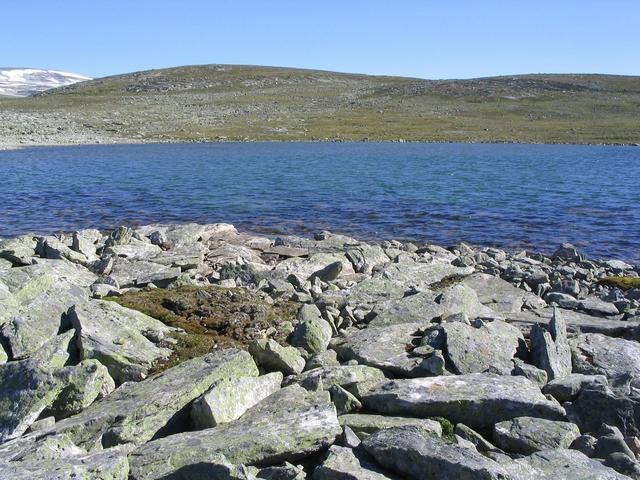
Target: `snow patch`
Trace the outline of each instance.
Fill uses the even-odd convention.
[[[0,95],[13,96],[17,96],[21,97],[59,87],[66,86],[83,81],[91,80],[90,77],[68,72],[30,68],[0,68]]]

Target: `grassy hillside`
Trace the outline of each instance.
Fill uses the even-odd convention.
[[[98,79],[29,98],[0,98],[0,137],[31,143],[57,143],[67,138],[72,142],[85,139],[182,140],[303,140],[342,139],[512,142],[640,143],[640,77],[593,75],[533,75],[462,80],[426,80],[396,77],[384,77],[271,67],[209,65],[183,67],[134,73]]]

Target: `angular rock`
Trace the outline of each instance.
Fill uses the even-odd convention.
[[[306,258],[302,258],[296,257],[287,259],[279,263],[274,270],[290,274],[294,274],[303,279],[308,279],[314,275],[330,267],[335,271],[325,273],[329,274],[336,273],[337,269],[336,262],[340,262],[342,267],[337,273],[342,276],[355,273],[351,263],[342,253],[315,253]],[[330,275],[325,278],[333,277],[332,279],[338,278]]]
[[[527,351],[523,336],[519,329],[504,322],[497,320],[490,322],[475,322],[473,326],[458,322],[446,323],[434,328],[444,335],[444,350],[448,365],[455,374],[479,373],[487,370],[491,367],[508,374],[513,369],[513,358],[520,351]]]
[[[326,266],[319,270],[312,273],[309,277],[309,281],[313,281],[316,278],[324,282],[330,282],[338,278],[341,273],[343,269],[343,261],[336,261]]]
[[[227,423],[240,417],[244,412],[281,388],[283,376],[279,371],[262,376],[256,377],[224,378],[214,384],[206,394],[194,401],[191,411],[192,426],[198,429],[211,428],[223,423]]]
[[[532,363],[541,369],[546,371],[549,380],[566,376],[572,372],[571,351],[567,338],[567,332],[566,325],[558,309],[554,308],[554,315],[546,328],[535,324],[530,333]]]
[[[473,428],[483,428],[505,420],[523,416],[530,416],[555,420],[564,420],[565,411],[554,402],[547,400],[536,385],[523,377],[514,377],[489,374],[469,374],[467,375],[392,380],[375,384],[358,384],[353,387],[353,392],[362,402],[365,407],[377,412],[387,414],[412,416],[421,418],[439,416],[446,418],[455,423],[461,422]]]
[[[379,275],[402,284],[408,288],[414,287],[420,290],[429,289],[430,286],[452,277],[459,277],[471,274],[475,270],[471,267],[466,267],[460,268],[447,263],[426,263],[416,262],[412,260],[407,260],[396,263],[391,263],[387,265],[380,271]]]
[[[362,405],[358,399],[352,394],[338,385],[334,385],[328,388],[331,396],[331,399],[335,406],[338,414],[346,414],[352,411],[360,409]]]
[[[88,266],[92,260],[88,259],[85,255],[71,249],[71,247],[59,239],[53,236],[39,238],[37,249],[42,253],[43,258],[61,260],[67,260],[70,262],[85,266]]]
[[[383,470],[362,451],[333,445],[329,450],[323,463],[316,467],[313,473],[313,480],[385,480],[396,479],[398,478]]]
[[[360,382],[377,381],[381,381],[385,378],[383,372],[376,368],[363,365],[340,365],[331,367],[322,367],[307,371],[290,380],[298,383],[305,388],[310,390],[327,389],[333,385],[337,385],[346,388]]]
[[[380,431],[372,435],[363,441],[364,448],[378,463],[392,471],[410,478],[431,479],[444,479],[448,478],[463,480],[497,480],[507,478],[506,472],[500,464],[472,450],[453,444],[447,444],[440,438],[427,435],[418,428],[409,426],[392,428]]]
[[[284,347],[279,344],[274,340],[270,339],[262,339],[254,341],[249,347],[249,351],[258,365],[268,370],[280,371],[286,375],[295,375],[301,373],[305,366],[305,361],[296,348],[290,346]]]
[[[356,360],[360,363],[381,369],[392,374],[408,376],[425,374],[420,368],[422,358],[412,356],[409,351],[412,344],[417,343],[422,334],[421,330],[426,325],[418,323],[404,323],[379,327],[370,326],[362,330],[354,329],[348,329],[339,337],[333,339],[331,345],[343,361]]]
[[[538,308],[546,306],[546,303],[536,295],[521,289],[515,287],[501,278],[482,273],[476,273],[465,278],[461,283],[475,290],[478,296],[478,300],[484,305],[497,312],[520,312],[526,300],[528,305]]]
[[[546,371],[540,369],[532,365],[526,363],[519,359],[515,359],[514,363],[515,365],[511,375],[522,376],[526,378],[542,387],[547,384],[547,375]]]
[[[95,281],[95,275],[66,261],[54,260],[39,260],[38,264],[11,269],[1,280],[10,294],[0,310],[0,334],[5,340],[4,345],[9,347],[7,354],[13,359],[24,359],[67,327],[66,315],[70,307],[77,303],[85,302],[88,297],[87,287]]]
[[[188,465],[200,464],[204,466],[219,454],[223,454],[233,464],[274,464],[284,461],[293,461],[306,455],[320,451],[333,443],[341,431],[334,408],[326,391],[310,392],[298,386],[294,385],[280,390],[247,411],[240,419],[211,429],[182,433],[152,441],[136,449],[130,456],[131,469],[130,480],[152,480],[166,478]]]
[[[620,313],[617,308],[613,303],[606,302],[596,297],[589,297],[579,302],[579,307],[583,310],[591,314],[599,316],[610,316],[617,315]]]
[[[571,339],[570,343],[573,362],[575,372],[590,375],[605,375],[609,381],[617,379],[626,375],[630,375],[632,379],[630,384],[640,387],[640,343],[633,341],[610,337],[600,334],[583,334]]]
[[[306,362],[305,371],[309,371],[317,368],[339,366],[340,364],[337,359],[337,353],[333,350],[329,349],[324,352],[319,353],[311,356]]]
[[[87,303],[75,305],[70,312],[70,319],[77,333],[78,348],[82,359],[96,359],[106,366],[110,374],[118,384],[128,381],[138,381],[144,379],[156,361],[168,358],[171,353],[169,349],[157,346],[156,342],[176,330],[140,312],[123,307],[112,301],[92,300]]]
[[[60,421],[50,430],[46,430],[41,434],[65,433],[76,445],[91,450],[127,443],[140,444],[148,441],[153,438],[188,427],[188,411],[184,410],[187,405],[207,391],[215,382],[223,378],[233,378],[243,376],[254,376],[258,374],[255,364],[247,352],[231,349],[227,349],[190,360],[138,383],[129,382],[122,385],[105,398],[91,405],[80,413]]]
[[[117,258],[114,264],[110,274],[118,283],[122,287],[142,287],[152,283],[158,287],[162,287],[167,285],[178,278],[182,270],[178,267],[172,267],[149,261],[130,261],[124,258]]]
[[[457,438],[461,438],[466,441],[471,443],[476,450],[480,452],[501,452],[498,448],[485,439],[482,435],[472,429],[461,423],[458,423],[455,427],[454,434]]]
[[[33,263],[33,258],[36,254],[35,251],[37,243],[33,236],[25,235],[14,239],[0,240],[0,257],[9,260],[14,266],[25,266]]]
[[[63,386],[62,390],[51,407],[47,409],[47,413],[58,419],[62,419],[80,412],[94,402],[110,394],[115,388],[115,384],[106,367],[96,360],[84,360],[76,366],[66,367],[55,373],[56,376]]]
[[[442,426],[437,420],[428,419],[390,416],[359,413],[361,414],[345,414],[339,416],[339,421],[342,426],[350,428],[361,440],[378,431],[393,427],[414,426],[422,430],[429,435],[442,436]]]
[[[508,452],[528,455],[537,451],[560,448],[567,449],[580,434],[578,427],[574,423],[547,420],[538,418],[526,417],[519,417],[514,419],[501,422],[494,425],[493,438],[495,445]]]
[[[597,384],[604,385],[608,384],[606,377],[602,375],[587,375],[576,373],[548,382],[542,389],[542,393],[551,395],[561,403],[568,401],[573,401],[574,399],[582,389],[592,387]]]
[[[308,353],[315,354],[320,353],[326,350],[332,337],[332,327],[328,322],[321,318],[309,318],[296,326],[290,341],[291,344],[305,349]]]

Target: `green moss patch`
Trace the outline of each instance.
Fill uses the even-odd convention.
[[[282,342],[287,335],[286,329],[279,328],[282,323],[294,319],[300,305],[292,302],[269,303],[255,292],[238,288],[231,289],[218,287],[197,287],[187,286],[174,289],[153,289],[126,293],[121,296],[107,298],[126,307],[139,311],[157,319],[170,326],[183,329],[185,333],[174,335],[176,344],[171,346],[173,353],[169,360],[157,366],[156,371],[164,370],[191,358],[201,356],[215,349],[232,347],[245,348],[256,338],[268,336]]]
[[[615,287],[619,289],[624,291],[637,288],[640,288],[640,278],[631,277],[627,277],[611,276],[612,277],[607,277],[598,281],[599,284]]]

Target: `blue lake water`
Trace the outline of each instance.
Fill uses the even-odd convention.
[[[350,234],[363,239],[410,239],[449,245],[459,242],[549,252],[562,242],[571,241],[593,258],[614,258],[640,262],[640,148],[607,146],[378,143],[222,143],[216,144],[132,145],[37,148],[0,152],[0,238],[29,232],[47,233],[91,227],[109,228],[122,224],[143,224],[155,222],[230,222],[241,228],[258,232],[306,234],[323,229]]]

